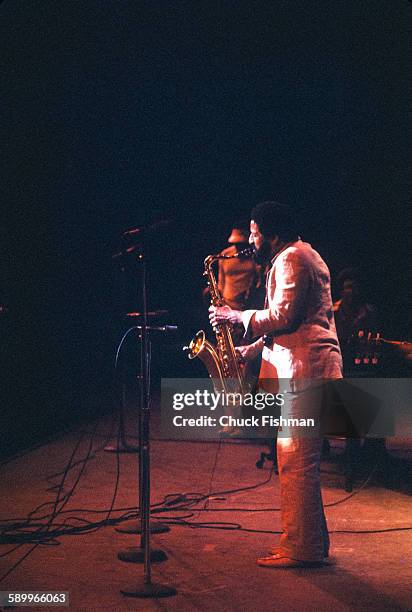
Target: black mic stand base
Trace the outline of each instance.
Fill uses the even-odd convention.
[[[141,534],[141,520],[131,520],[125,522],[124,525],[119,525],[121,526],[115,528],[116,532],[131,534]],[[170,527],[163,523],[156,521],[151,521],[149,526],[151,534],[165,533],[170,531]]]
[[[177,591],[172,587],[160,584],[149,583],[143,582],[137,584],[133,586],[129,589],[121,589],[121,594],[127,597],[146,598],[160,598],[172,596],[176,595]]]
[[[131,563],[144,563],[144,548],[136,546],[132,546],[124,549],[119,552],[117,556],[120,561]],[[165,552],[159,549],[151,549],[150,554],[150,562],[162,562],[167,560],[168,558]]]

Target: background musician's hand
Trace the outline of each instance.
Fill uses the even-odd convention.
[[[210,306],[209,311],[209,319],[212,326],[214,328],[221,323],[229,322],[233,324],[242,323],[241,316],[241,312],[232,309],[226,305],[220,307]]]

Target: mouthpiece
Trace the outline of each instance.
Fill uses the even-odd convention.
[[[231,259],[235,258],[244,259],[249,259],[255,256],[255,250],[253,247],[249,247],[240,251],[239,251],[233,255],[221,255],[215,256],[216,258],[221,259]]]
[[[236,253],[234,256],[242,259],[243,258],[251,258],[253,257],[255,253],[255,249],[253,247],[249,247],[245,249]]]

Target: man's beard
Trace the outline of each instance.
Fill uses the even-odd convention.
[[[266,266],[269,262],[271,258],[271,245],[269,241],[264,241],[259,249],[255,249],[254,258],[257,264],[262,266]]]

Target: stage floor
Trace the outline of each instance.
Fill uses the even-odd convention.
[[[412,608],[412,572],[411,565],[412,531],[365,532],[412,526],[412,498],[404,480],[411,461],[406,460],[411,445],[395,439],[389,445],[394,460],[390,477],[383,482],[379,469],[363,489],[342,503],[335,503],[348,497],[343,488],[341,449],[338,442],[332,441],[332,458],[322,463],[323,498],[326,505],[326,513],[331,536],[331,564],[318,569],[269,570],[256,566],[256,558],[277,542],[280,528],[278,480],[267,463],[262,471],[254,466],[263,446],[255,442],[181,442],[156,440],[152,440],[152,503],[160,503],[167,494],[214,494],[214,498],[199,503],[187,511],[177,510],[171,504],[170,511],[155,516],[167,520],[184,516],[192,523],[208,523],[209,529],[173,524],[169,533],[153,536],[152,545],[167,552],[168,560],[152,566],[153,581],[176,587],[177,596],[158,600],[129,599],[122,596],[119,591],[143,580],[143,565],[120,562],[116,556],[120,550],[139,543],[138,536],[118,533],[111,525],[93,532],[60,536],[56,546],[40,544],[0,584],[2,591],[70,591],[70,609],[90,612],[96,610],[171,610],[188,611],[253,610],[300,611],[397,610],[406,612]],[[131,454],[118,456],[101,450],[111,426],[107,417],[100,420],[92,438],[93,425],[65,435],[0,466],[1,493],[0,520],[22,518],[40,504],[55,501],[56,490],[46,490],[61,482],[61,474],[81,436],[74,462],[83,460],[93,446],[93,453],[72,496],[54,523],[85,526],[78,518],[99,521],[107,515],[84,511],[106,510],[110,507],[119,468],[119,484],[112,517],[118,517],[137,505],[137,455]],[[0,572],[3,576],[33,545],[25,544],[4,557],[16,544],[3,544],[0,548]],[[62,494],[70,490],[84,464],[80,461],[68,474]],[[259,483],[259,487],[228,494],[223,492]],[[37,516],[50,514],[52,503],[38,512]],[[128,430],[132,432],[132,423],[129,419]],[[238,530],[238,525],[251,531]]]

